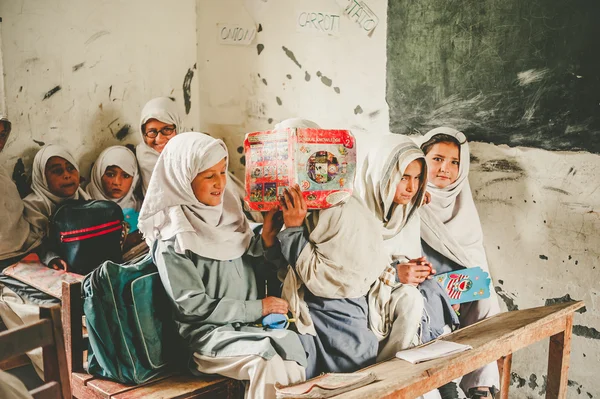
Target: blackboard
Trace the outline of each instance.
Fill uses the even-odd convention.
[[[387,99],[390,109],[390,131],[397,133],[423,133],[436,126],[450,126],[463,130],[471,140],[535,147],[551,150],[584,150],[600,154],[600,0],[388,0],[387,73]]]

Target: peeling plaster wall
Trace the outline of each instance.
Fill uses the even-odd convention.
[[[185,116],[183,84],[186,75],[193,74],[196,61],[195,0],[167,1],[163,0],[101,1],[51,0],[12,0],[0,2],[6,102],[8,114],[13,123],[13,132],[2,155],[4,167],[12,170],[17,158],[23,158],[26,166],[30,167],[33,157],[41,144],[53,142],[62,144],[72,151],[80,163],[83,175],[87,176],[91,163],[103,148],[114,144],[138,143],[140,139],[137,127],[141,110],[146,101],[157,96],[172,96],[178,104],[186,127],[198,127],[199,117],[197,78],[190,80],[191,111]]]
[[[386,1],[370,1],[369,5],[380,21],[371,38],[356,24],[341,14],[341,9],[334,0],[279,1],[247,0],[198,0],[198,73],[201,90],[201,129],[224,139],[234,157],[230,165],[236,175],[242,173],[241,155],[237,151],[246,132],[267,129],[279,121],[291,117],[301,117],[313,120],[323,127],[351,128],[356,131],[364,129],[374,132],[388,131],[388,108],[385,99]],[[303,11],[339,14],[339,36],[296,31],[297,15]],[[219,23],[261,26],[250,46],[223,45],[217,42]]]
[[[313,36],[297,32],[294,24],[299,10],[340,12],[335,1],[247,0],[214,2],[209,0],[198,0],[198,63],[201,88],[201,128],[225,140],[233,156],[232,168],[239,173],[243,171],[238,150],[245,132],[268,128],[280,119],[299,116],[314,120],[325,127],[353,128],[361,140],[388,131],[389,113],[385,100],[386,70],[386,0],[367,0],[368,4],[379,17],[380,23],[370,38],[344,17],[340,17],[340,35],[336,37]],[[596,376],[600,363],[600,303],[598,298],[600,270],[600,180],[597,176],[600,156],[582,152],[555,152],[519,147],[513,148],[485,143],[472,143],[473,156],[470,180],[484,229],[486,247],[495,284],[505,310],[523,309],[570,299],[585,300],[586,310],[575,317],[568,398],[600,398],[600,383]],[[547,361],[547,341],[517,352],[513,359],[513,382],[510,398],[544,398]],[[262,28],[251,45],[246,47],[217,45],[217,23],[260,24]],[[317,71],[333,81],[330,87],[316,76]],[[293,53],[301,68],[286,53],[283,46]],[[311,76],[309,82],[304,79],[306,72]],[[338,95],[333,87],[341,88]]]

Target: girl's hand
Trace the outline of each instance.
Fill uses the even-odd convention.
[[[286,227],[299,227],[303,225],[307,212],[307,205],[299,186],[296,183],[296,185],[285,190],[283,197],[280,201],[283,214],[283,219]]]
[[[67,262],[60,258],[54,258],[48,265],[49,267],[55,270],[61,270],[68,271],[68,267]]]
[[[427,191],[426,191],[423,198],[422,205],[426,205],[430,203],[431,203],[431,194]]]
[[[266,316],[266,315],[274,313],[281,314],[287,314],[288,310],[289,310],[289,306],[287,301],[278,297],[268,296],[262,300],[262,316]]]
[[[422,257],[410,260],[406,263],[400,263],[396,265],[396,269],[400,283],[417,286],[427,279],[431,279],[436,272],[432,267],[431,263],[426,261],[426,257]]]
[[[269,248],[275,245],[277,241],[277,235],[280,231],[283,226],[284,221],[282,212],[277,208],[273,208],[264,215],[263,229],[261,235],[266,248]]]

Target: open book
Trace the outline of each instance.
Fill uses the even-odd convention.
[[[376,380],[375,374],[371,373],[362,373],[327,373],[301,383],[289,386],[282,386],[276,383],[276,395],[277,399],[290,398],[328,398],[370,384]]]
[[[472,349],[471,345],[466,345],[448,341],[438,340],[429,344],[406,350],[401,351],[396,353],[396,357],[405,360],[414,364],[455,354]]]

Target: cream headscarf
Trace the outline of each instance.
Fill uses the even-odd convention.
[[[160,154],[155,150],[146,144],[144,137],[143,126],[151,119],[155,119],[163,123],[176,125],[176,133],[182,132],[183,128],[181,124],[181,120],[177,111],[176,103],[168,97],[158,97],[147,102],[142,111],[139,127],[142,142],[136,146],[136,154],[141,174],[143,194],[146,193],[154,167]]]
[[[219,260],[232,260],[240,257],[246,252],[253,235],[247,220],[243,214],[240,203],[229,188],[224,190],[222,202],[217,206],[208,206],[199,202],[193,192],[191,182],[200,173],[216,164],[228,155],[226,145],[221,141],[201,133],[190,132],[179,134],[170,140],[157,161],[139,217],[138,226],[150,247],[156,239],[167,240],[175,237],[175,250],[180,253],[190,250],[196,254],[207,258]]]
[[[0,260],[10,259],[29,252],[40,244],[43,237],[43,232],[36,229],[32,229],[23,216],[24,209],[23,202],[14,183],[8,175],[0,167],[0,209],[2,222],[0,228]],[[9,122],[7,118],[0,114],[0,123]]]
[[[91,172],[91,181],[85,190],[92,199],[101,200],[108,200],[119,204],[122,209],[131,208],[139,212],[140,203],[135,197],[134,192],[139,180],[139,176],[138,167],[135,155],[127,148],[123,146],[111,146],[102,151],[95,162]],[[133,177],[132,183],[128,192],[121,199],[114,199],[108,196],[103,189],[102,177],[109,166],[116,166],[120,168],[125,172]]]
[[[385,242],[385,246],[392,260],[403,263],[421,256],[420,225],[418,210],[421,205],[425,191],[427,171],[423,153],[408,137],[395,134],[386,134],[373,139],[364,159],[357,167],[357,180],[355,184],[356,193],[364,200],[368,207],[381,223],[381,233]],[[395,285],[395,269],[390,267],[371,288],[368,299],[369,305],[369,321],[370,327],[380,341],[390,333],[392,316],[398,297],[392,297],[392,289]],[[396,188],[410,163],[421,158],[424,169],[418,190],[410,204],[404,205],[394,204]]]
[[[461,143],[459,173],[456,182],[445,188],[438,188],[432,183],[428,183],[427,190],[431,195],[431,203],[423,208],[420,213],[421,219],[421,236],[426,243],[439,253],[456,262],[466,267],[480,266],[485,270],[489,270],[483,242],[483,234],[478,213],[474,203],[468,179],[470,155],[467,139],[463,133],[448,127],[440,127],[430,131],[419,140],[420,145],[431,139],[434,135],[445,134],[454,137]]]
[[[53,144],[49,144],[41,148],[36,155],[33,162],[32,171],[32,187],[33,193],[29,194],[24,200],[25,210],[24,214],[25,218],[30,224],[32,228],[41,230],[45,236],[47,233],[49,218],[59,205],[65,201],[72,199],[89,199],[89,197],[80,186],[73,196],[67,197],[60,197],[50,192],[45,174],[45,170],[46,164],[50,158],[55,156],[60,157],[68,161],[79,171],[78,164],[70,153],[62,146]]]

